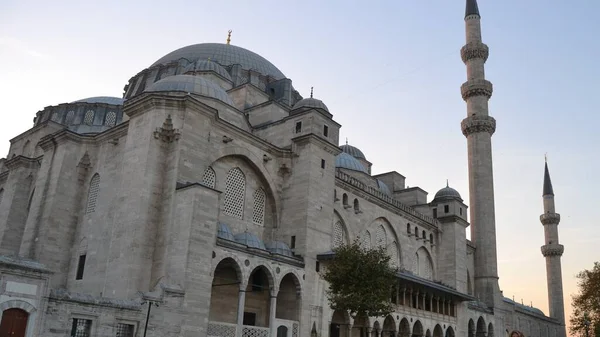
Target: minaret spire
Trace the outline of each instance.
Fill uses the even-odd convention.
[[[564,251],[564,246],[559,243],[558,226],[560,222],[560,214],[555,213],[555,209],[554,194],[549,172],[547,160],[546,159],[544,171],[543,196],[544,213],[540,217],[540,221],[544,227],[545,241],[545,245],[541,246],[541,251],[546,260],[547,284],[550,317],[557,319],[563,326],[559,333],[559,337],[566,337],[563,291],[561,257]]]
[[[484,66],[489,54],[489,49],[482,41],[480,17],[476,0],[466,0],[466,44],[461,50],[461,57],[467,68],[467,80],[461,87],[461,94],[467,105],[467,117],[461,123],[462,134],[467,138],[468,153],[471,235],[472,240],[477,248],[474,255],[475,264],[474,273],[475,295],[489,307],[494,308],[496,302],[502,302],[498,281],[496,238],[492,151],[491,137],[495,131],[496,125],[495,119],[489,115],[488,102],[492,95],[493,88],[491,83],[485,79],[485,71]]]

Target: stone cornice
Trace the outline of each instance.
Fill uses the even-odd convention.
[[[309,134],[302,135],[291,139],[293,143],[299,144],[316,143],[321,146],[327,152],[331,154],[336,156],[342,152],[342,151],[337,145],[326,140],[312,133],[307,133]]]
[[[36,158],[30,158],[19,155],[9,159],[5,163],[5,167],[9,170],[13,170],[18,168],[35,169],[39,168],[41,166],[40,162],[42,157]]]
[[[63,125],[47,120],[49,121],[45,121],[38,125],[36,125],[30,129],[10,139],[11,144],[12,143],[30,135],[37,132],[42,129],[43,129],[47,127],[51,127],[56,130],[52,132],[55,132],[65,128]]]
[[[227,90],[227,94],[228,93],[235,91],[238,91],[244,88],[249,87],[256,90],[258,92],[265,98],[268,100],[270,99],[270,96],[258,87],[255,85],[249,82],[248,82]]]
[[[564,252],[564,246],[560,244],[550,244],[542,246],[541,245],[541,250],[542,254],[544,257],[551,256],[561,256]]]
[[[442,223],[456,223],[466,228],[470,225],[466,220],[457,215],[448,215],[446,216],[439,216],[438,215],[437,220]]]
[[[461,93],[462,97],[466,102],[470,97],[480,96],[484,96],[488,99],[492,98],[493,88],[492,83],[484,79],[474,79],[466,82],[462,84],[461,89]]]
[[[323,112],[319,111],[321,109],[317,109],[309,108],[311,109],[302,110],[280,120],[275,121],[271,123],[267,123],[256,126],[258,127],[253,127],[254,130],[264,129],[274,125],[281,124],[282,124],[288,121],[288,120],[297,118],[299,116],[306,115],[314,112],[315,111],[321,115],[323,115],[329,119],[331,123],[338,127],[341,127],[341,124],[337,123],[336,121],[332,119],[332,116],[325,115]]]
[[[558,225],[560,221],[560,214],[556,213],[547,213],[540,215],[540,220],[543,225]]]
[[[461,123],[462,134],[466,137],[474,133],[486,132],[491,135],[495,132],[496,126],[496,121],[493,117],[489,116],[478,115],[474,115],[464,119]]]
[[[462,47],[461,52],[461,56],[462,60],[465,64],[469,61],[473,59],[481,59],[486,62],[489,56],[489,50],[488,46],[483,43],[479,42],[471,42]]]
[[[305,266],[304,259],[300,257],[291,257],[278,254],[272,253],[268,251],[260,249],[250,248],[243,244],[236,242],[217,237],[217,246],[227,248],[245,253],[249,255],[259,256],[267,259],[283,263],[297,267],[304,268]]]

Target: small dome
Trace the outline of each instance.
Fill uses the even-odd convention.
[[[272,253],[291,257],[293,256],[292,252],[288,245],[286,243],[279,241],[273,241],[265,244],[266,248],[266,249]]]
[[[93,104],[96,103],[115,105],[123,105],[124,100],[122,98],[105,96],[99,96],[95,97],[91,97],[79,100],[70,103],[78,103],[80,102]]]
[[[335,166],[337,168],[343,168],[351,170],[356,171],[362,172],[368,174],[368,172],[365,168],[357,159],[350,155],[344,152],[342,152],[336,157]]]
[[[223,223],[218,223],[218,230],[217,237],[227,240],[231,241],[235,241],[235,238],[232,232],[228,226],[229,225],[227,225]]]
[[[447,185],[446,187],[441,189],[435,194],[434,199],[434,200],[443,199],[458,199],[462,202],[462,199],[459,193],[459,192],[452,188]]]
[[[326,105],[320,100],[310,97],[312,98],[305,98],[299,101],[293,106],[292,110],[298,109],[301,108],[317,108],[322,109],[328,112],[330,112],[329,111]]]
[[[242,232],[244,233],[239,233],[234,235],[235,241],[239,243],[243,244],[250,248],[255,248],[259,249],[266,250],[266,248],[263,242],[256,236],[255,235],[248,232]]]
[[[366,158],[364,154],[361,150],[356,147],[346,144],[339,147],[343,152],[347,153],[356,158],[366,160]]]
[[[217,99],[229,105],[234,106],[233,102],[224,89],[215,83],[201,76],[185,75],[176,75],[167,77],[156,82],[149,86],[145,91],[150,92],[178,91],[196,94]]]
[[[377,179],[377,182],[379,189],[380,192],[387,195],[391,197],[392,195],[391,191],[387,185],[383,182],[381,180]]]
[[[191,64],[187,66],[183,73],[192,72],[213,71],[222,77],[232,82],[232,79],[230,75],[222,66],[215,62],[208,60],[198,60],[197,62]]]

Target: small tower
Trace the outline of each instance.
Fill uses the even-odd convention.
[[[559,243],[558,226],[560,219],[560,214],[555,213],[555,206],[553,189],[549,173],[548,166],[546,160],[545,167],[543,189],[543,202],[544,212],[540,217],[540,221],[544,227],[545,241],[545,245],[541,246],[542,253],[546,260],[547,283],[550,317],[557,319],[564,326],[565,324],[562,277],[561,262],[561,257],[564,251],[564,246]],[[564,327],[560,331],[559,337],[566,337],[566,331]]]
[[[461,123],[462,134],[467,138],[468,154],[471,236],[473,243],[477,246],[474,257],[475,266],[474,271],[475,295],[489,307],[494,307],[496,301],[501,301],[498,283],[494,196],[491,137],[495,131],[496,125],[495,119],[489,115],[488,102],[492,95],[492,84],[485,79],[485,71],[484,66],[489,54],[489,48],[482,42],[481,25],[481,18],[476,0],[467,0],[465,16],[466,34],[466,44],[461,50],[461,57],[467,68],[467,80],[461,87],[461,94],[467,105],[467,116]]]

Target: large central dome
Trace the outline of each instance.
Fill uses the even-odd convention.
[[[264,75],[269,75],[277,79],[282,79],[286,77],[280,70],[267,60],[261,56],[253,52],[243,48],[231,45],[216,43],[204,43],[187,46],[176,50],[166,55],[155,62],[152,66],[168,63],[172,61],[177,61],[183,58],[191,62],[195,62],[199,60],[210,60],[218,63],[223,66],[227,66],[235,64],[240,64],[244,70],[254,70]]]

